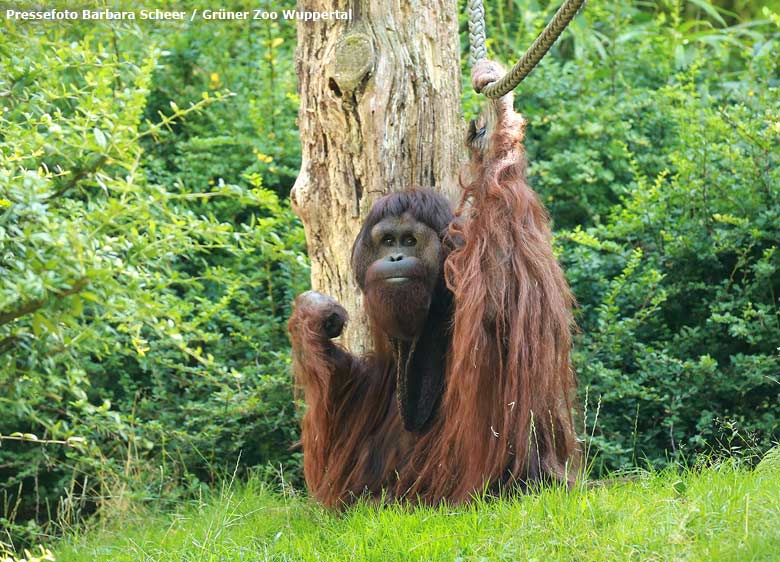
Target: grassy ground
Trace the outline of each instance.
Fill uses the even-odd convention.
[[[83,535],[69,537],[54,550],[57,562],[114,561],[210,561],[307,560],[360,561],[433,560],[643,561],[658,560],[712,561],[780,560],[780,466],[764,463],[752,472],[729,464],[700,471],[666,471],[598,487],[584,487],[571,492],[550,488],[538,494],[503,500],[479,501],[469,506],[432,509],[377,508],[363,504],[340,516],[328,513],[304,497],[276,494],[258,483],[229,486],[216,496],[167,515],[140,514]]]

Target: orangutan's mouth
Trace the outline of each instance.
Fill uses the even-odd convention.
[[[396,276],[392,277],[384,278],[384,282],[394,284],[406,282],[411,280],[411,278],[406,276]]]

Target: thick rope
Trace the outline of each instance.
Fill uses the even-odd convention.
[[[513,90],[534,68],[555,42],[566,27],[575,16],[586,0],[566,0],[558,10],[545,28],[521,58],[506,75],[496,82],[490,84],[484,88],[481,93],[491,98],[498,98]],[[469,17],[469,22],[471,57],[472,64],[478,60],[486,58],[485,37],[485,21],[482,0],[469,0],[467,8]]]
[[[478,60],[487,59],[486,42],[485,14],[482,0],[469,0],[467,6],[469,30],[470,52],[470,63],[472,67]]]

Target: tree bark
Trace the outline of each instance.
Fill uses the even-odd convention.
[[[297,29],[299,42],[296,56],[300,96],[299,124],[302,147],[302,167],[291,194],[292,206],[303,222],[307,238],[313,288],[336,298],[349,311],[350,319],[341,341],[355,353],[369,349],[369,338],[360,292],[353,278],[350,265],[350,249],[364,217],[377,199],[388,192],[416,186],[432,187],[454,198],[458,185],[458,171],[465,155],[463,144],[464,125],[460,114],[461,82],[457,8],[456,0],[383,1],[371,0],[299,0],[298,11],[351,11],[352,20],[330,19],[317,22],[299,20]]]

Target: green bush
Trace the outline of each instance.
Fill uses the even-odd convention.
[[[215,87],[163,99],[159,78],[168,76],[165,56],[141,30],[93,26],[88,29],[16,27],[6,21],[0,43],[0,267],[0,436],[0,485],[3,495],[0,522],[22,545],[38,532],[34,522],[68,524],[110,500],[169,496],[199,481],[213,481],[241,460],[242,466],[296,465],[299,454],[289,450],[297,438],[285,325],[292,297],[308,283],[302,230],[291,212],[263,182],[279,175],[245,164],[243,174],[223,175],[218,167],[196,167],[196,156],[218,145],[230,124],[215,129],[197,120],[223,112],[235,97]],[[173,165],[182,147],[199,144],[204,148]],[[253,163],[260,163],[251,146],[245,147]],[[274,97],[262,109],[274,107]]]
[[[531,181],[548,205],[556,225],[559,254],[579,304],[577,321],[581,332],[574,349],[590,449],[596,473],[640,463],[663,465],[671,459],[692,459],[696,453],[753,447],[766,448],[780,437],[780,357],[778,353],[780,278],[780,79],[778,27],[743,26],[750,36],[726,29],[698,44],[684,39],[683,24],[661,8],[649,21],[627,23],[634,12],[616,16],[622,23],[604,43],[604,54],[565,62],[547,60],[522,87],[517,104],[530,120],[528,145]],[[609,15],[596,8],[588,13],[590,26],[600,27]]]

